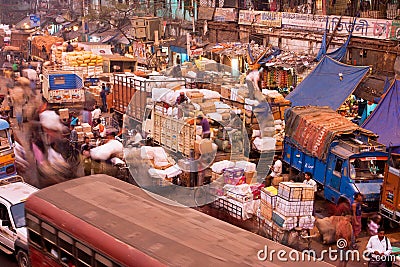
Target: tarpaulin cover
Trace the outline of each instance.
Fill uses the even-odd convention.
[[[367,119],[362,126],[364,128],[372,131],[379,135],[378,141],[382,143],[388,147],[400,147],[400,80],[395,80],[392,85],[383,97],[373,112]]]
[[[305,106],[309,105],[322,106],[328,106],[334,110],[338,109],[355,89],[367,73],[370,67],[366,66],[352,66],[344,64],[334,60],[327,56],[325,56],[315,68],[285,99],[292,101],[292,106]],[[341,72],[343,79],[341,80],[339,75]]]
[[[316,157],[321,160],[325,160],[331,143],[337,137],[343,135],[350,135],[355,133],[356,131],[365,135],[371,136],[375,136],[373,133],[358,126],[328,107],[306,106],[308,107],[295,107],[287,110],[285,114],[285,120],[286,124],[285,129],[286,137],[291,139],[292,142],[301,150]]]

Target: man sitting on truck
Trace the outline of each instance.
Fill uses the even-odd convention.
[[[178,105],[182,104],[188,101],[188,99],[184,92],[180,92],[180,94],[177,98],[175,104]]]
[[[266,187],[271,186],[271,182],[272,178],[278,177],[281,176],[282,172],[282,165],[283,167],[282,161],[278,158],[280,157],[276,156],[274,157],[275,161],[273,166],[269,166],[271,171],[271,172],[265,179]]]

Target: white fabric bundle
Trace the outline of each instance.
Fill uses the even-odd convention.
[[[154,148],[150,146],[142,146],[140,150],[140,154],[141,158],[146,160],[150,160],[154,158],[154,154],[152,149]]]
[[[235,163],[227,160],[225,160],[218,162],[214,163],[211,167],[212,171],[219,174],[223,172],[223,170],[227,168],[231,168],[235,166]]]
[[[207,117],[209,117],[211,119],[215,121],[222,121],[222,114],[218,113],[219,112],[216,112],[212,113],[207,113]]]
[[[92,149],[90,151],[91,158],[97,160],[105,160],[109,159],[111,155],[116,154],[122,154],[123,152],[123,147],[122,143],[116,140],[111,140],[105,144]]]
[[[264,137],[262,138],[258,137],[257,136],[253,142],[253,143],[259,151],[273,150],[275,149],[275,145],[276,141],[275,138],[271,137]]]
[[[62,131],[64,126],[60,121],[60,117],[53,111],[46,110],[39,115],[41,125],[46,128],[51,130],[58,131]]]
[[[245,172],[252,172],[256,171],[256,164],[254,163],[249,162],[245,161],[237,161],[235,165],[235,167],[239,168],[244,169]]]
[[[221,96],[218,92],[206,89],[202,89],[198,90],[204,95],[204,99],[216,99],[221,97]]]

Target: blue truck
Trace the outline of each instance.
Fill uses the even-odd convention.
[[[286,127],[286,134],[284,144],[283,161],[296,170],[303,173],[308,172],[312,173],[314,180],[323,187],[325,199],[336,204],[340,198],[345,198],[352,204],[355,193],[360,192],[364,197],[363,212],[377,211],[379,207],[381,188],[384,176],[385,164],[388,158],[386,147],[376,141],[377,135],[356,125],[327,107],[308,107],[295,107],[288,110],[285,115]]]

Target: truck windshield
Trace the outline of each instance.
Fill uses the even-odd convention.
[[[15,205],[11,206],[10,211],[11,209],[11,212],[15,225],[16,228],[24,227],[26,226],[25,217],[25,210],[24,203],[22,202]]]
[[[6,130],[0,130],[0,150],[6,150],[11,148],[11,145],[8,138],[8,131]]]
[[[365,179],[378,178],[383,177],[386,160],[376,160],[365,158],[360,158],[362,159],[356,158],[358,159],[351,160],[350,171],[350,177],[353,179]]]

